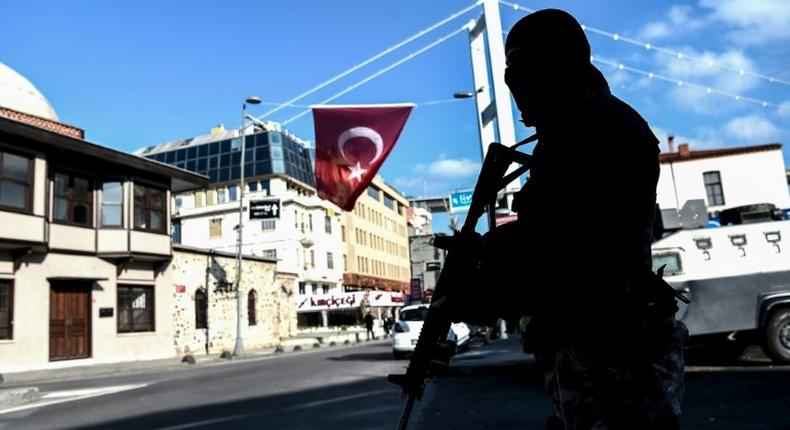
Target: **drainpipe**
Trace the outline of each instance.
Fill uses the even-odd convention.
[[[205,351],[208,356],[210,349],[209,326],[209,314],[208,309],[210,308],[209,304],[210,296],[210,288],[209,284],[210,280],[211,267],[212,251],[209,251],[209,253],[207,256],[207,265],[205,271],[206,275],[205,280],[206,295],[205,308],[206,323],[205,336]]]

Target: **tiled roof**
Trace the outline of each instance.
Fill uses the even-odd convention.
[[[0,106],[0,117],[9,119],[20,122],[77,139],[84,140],[84,130],[76,127],[72,126],[48,119],[17,111],[12,109]]]
[[[698,151],[688,150],[684,151],[682,147],[678,152],[664,153],[659,155],[659,160],[661,164],[695,160],[744,154],[776,150],[781,150],[782,145],[779,143],[773,143],[771,144],[743,147],[737,147],[717,149],[707,150],[696,150]]]

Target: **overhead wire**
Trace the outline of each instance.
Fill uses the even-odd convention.
[[[316,104],[326,104],[348,93],[370,81],[411,60],[446,41],[458,34],[467,29],[467,24],[451,32],[418,50],[413,52],[393,63],[383,68],[361,80],[336,93],[329,97],[324,99]],[[305,110],[294,116],[282,122],[282,125],[287,125],[296,120],[309,113],[310,109]]]
[[[258,119],[268,118],[288,105],[296,102],[316,92],[354,72],[398,49],[428,34],[474,9],[479,7],[483,0],[478,0],[473,4],[456,12],[432,25],[421,30],[396,44],[389,47],[370,57],[364,61],[353,66],[334,76],[307,90],[259,116]]]

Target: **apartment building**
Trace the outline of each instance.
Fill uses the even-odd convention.
[[[406,213],[409,203],[405,196],[379,178],[375,178],[366,191],[358,199],[353,211],[345,213],[343,217],[344,271],[343,283],[346,291],[381,290],[407,292],[411,276],[409,252],[409,243]]]

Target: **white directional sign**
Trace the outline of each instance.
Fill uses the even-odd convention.
[[[263,219],[280,218],[280,214],[281,210],[280,205],[280,200],[259,200],[255,201],[250,201],[249,214],[249,219]]]
[[[450,212],[455,213],[468,211],[471,205],[473,190],[467,190],[469,191],[454,192],[450,194]]]

